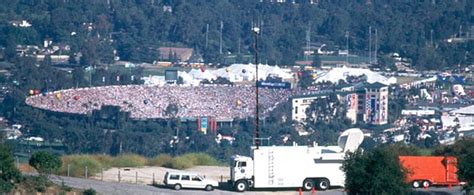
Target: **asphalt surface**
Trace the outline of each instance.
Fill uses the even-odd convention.
[[[300,193],[295,189],[286,189],[280,190],[268,189],[253,191],[248,191],[244,193],[240,193],[228,190],[227,191],[224,183],[222,189],[216,189],[213,191],[209,192],[202,190],[192,190],[184,189],[177,191],[161,186],[155,186],[135,184],[126,183],[108,182],[101,181],[90,179],[78,178],[59,176],[51,176],[50,179],[55,183],[59,185],[65,184],[66,185],[74,188],[87,189],[91,188],[95,190],[100,194],[129,195],[146,195],[150,194],[171,195],[183,195],[194,194],[198,195],[205,194],[207,195],[212,194],[247,194],[264,195],[268,194],[287,195],[297,195]],[[460,188],[461,187],[445,188],[432,187],[428,189],[418,189],[412,194],[426,195],[430,194],[441,195],[461,195]],[[347,194],[341,189],[332,189],[325,191],[318,191],[313,194],[319,195],[342,195]],[[312,195],[312,192],[302,192],[303,195]]]
[[[102,194],[127,195],[133,194],[140,195],[156,194],[165,195],[183,195],[194,194],[198,195],[221,194],[247,194],[264,195],[268,194],[287,195],[298,195],[299,192],[295,189],[291,189],[277,190],[269,189],[254,191],[248,191],[244,193],[240,193],[228,190],[222,189],[216,189],[210,192],[202,190],[195,190],[183,189],[179,191],[161,186],[155,186],[135,184],[126,183],[108,182],[101,181],[89,179],[68,177],[60,176],[51,176],[50,178],[55,184],[62,185],[63,181],[65,185],[75,188],[83,189],[87,189],[91,188]],[[345,194],[342,189],[335,189],[322,192],[317,192],[314,194],[323,195],[341,195]],[[311,192],[303,192],[302,195],[311,195]]]

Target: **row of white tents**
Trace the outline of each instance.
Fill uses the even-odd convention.
[[[200,81],[206,79],[210,81],[218,78],[216,77],[222,77],[227,79],[232,82],[255,81],[256,73],[256,66],[252,64],[234,64],[227,67],[216,69],[192,69],[191,71],[187,72],[182,71],[178,72],[178,76],[182,77],[185,84],[189,84],[194,85],[197,81],[198,85]],[[264,65],[260,64],[258,67],[258,80],[265,80],[268,76],[272,76],[279,77],[285,80],[292,79],[293,75],[290,69],[286,69],[276,66]]]
[[[386,85],[395,84],[396,84],[397,80],[395,77],[392,77],[388,78],[376,72],[374,72],[369,69],[356,68],[342,67],[338,67],[330,70],[326,72],[321,72],[317,77],[315,81],[317,83],[326,82],[337,83],[341,80],[342,80],[346,81],[347,77],[352,76],[357,77],[365,75],[368,83],[374,83],[378,82]]]
[[[184,85],[189,85],[194,86],[199,85],[202,80],[207,80],[211,81],[221,77],[225,78],[234,83],[236,82],[255,81],[256,73],[256,66],[252,64],[233,64],[229,66],[217,69],[207,69],[203,68],[199,69],[193,69],[187,72],[185,71],[179,71],[178,76],[182,78]],[[329,82],[338,83],[341,79],[345,81],[348,76],[360,76],[365,75],[367,78],[367,82],[372,83],[379,82],[388,85],[396,83],[397,79],[393,77],[388,78],[376,72],[374,72],[368,69],[354,68],[343,67],[339,68],[334,68],[328,71],[321,72],[317,72],[315,82],[317,83],[329,81]],[[278,66],[273,66],[260,64],[258,67],[258,80],[264,80],[269,76],[279,77],[285,80],[290,80],[296,78],[295,72],[288,68],[281,68]],[[152,76],[145,79],[145,84],[158,85],[166,84],[165,83],[164,77]]]

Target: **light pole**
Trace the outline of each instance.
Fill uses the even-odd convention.
[[[255,121],[256,125],[255,134],[255,144],[257,149],[259,149],[260,142],[259,137],[259,101],[258,94],[259,89],[258,84],[258,62],[259,64],[258,56],[258,37],[260,33],[260,29],[257,27],[253,27],[252,29],[254,36],[254,42],[253,46],[255,53],[255,57],[256,75],[256,79],[255,77],[256,83],[256,112]]]

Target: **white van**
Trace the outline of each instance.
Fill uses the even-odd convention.
[[[164,179],[164,183],[166,186],[174,188],[175,190],[179,190],[182,188],[193,188],[204,189],[207,191],[211,191],[216,187],[218,187],[218,182],[213,180],[206,179],[203,177],[195,173],[185,172],[167,172],[165,175]]]

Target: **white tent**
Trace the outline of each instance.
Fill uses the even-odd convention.
[[[183,79],[183,84],[186,85],[196,86],[199,85],[200,81],[201,80],[195,79],[194,80],[193,76],[183,71],[179,71],[177,75]]]
[[[206,79],[211,80],[215,79],[219,77],[227,78],[230,82],[254,81],[255,79],[256,66],[252,64],[232,64],[232,65],[218,69],[212,70],[211,69],[202,71],[201,69],[193,69],[187,73],[183,72],[178,73],[184,78],[185,83],[190,82],[192,80],[196,80],[200,81]],[[292,75],[291,70],[283,69],[277,66],[272,66],[259,64],[259,79],[266,79],[270,75],[280,77],[283,79],[289,79],[293,78],[293,73]],[[190,78],[186,77],[181,75],[190,75]]]
[[[205,70],[203,71],[199,69],[192,69],[188,74],[192,76],[192,78],[198,80],[202,80],[206,79],[208,80],[212,80],[217,78],[218,77],[211,73],[211,71]]]
[[[323,73],[317,78],[315,82],[318,83],[328,81],[334,83],[338,83],[340,79],[345,80],[346,80],[348,76],[360,76],[364,75],[367,77],[367,81],[368,83],[372,83],[379,82],[386,85],[395,84],[396,82],[396,78],[391,78],[389,79],[383,76],[378,73],[374,72],[369,69],[355,68],[341,67],[343,68],[334,68],[329,71],[330,72]]]

